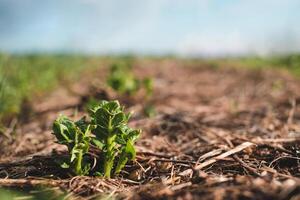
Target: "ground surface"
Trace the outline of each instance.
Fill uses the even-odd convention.
[[[52,187],[57,193],[61,189],[69,192],[68,199],[95,198],[106,194],[123,199],[278,199],[300,199],[300,113],[300,82],[285,72],[273,71],[251,71],[228,66],[219,68],[184,62],[177,62],[170,60],[161,61],[135,61],[135,73],[141,76],[153,76],[155,84],[155,92],[151,100],[156,109],[157,115],[152,118],[146,118],[142,112],[144,97],[140,94],[133,98],[118,96],[104,85],[106,71],[103,67],[97,74],[81,80],[71,86],[60,88],[43,99],[33,103],[24,108],[28,113],[19,121],[13,120],[10,127],[1,138],[0,161],[0,185],[27,189],[33,186],[43,186]],[[65,149],[56,143],[51,133],[51,124],[60,112],[77,119],[83,115],[85,102],[90,97],[101,99],[119,99],[126,107],[128,111],[135,111],[135,115],[130,122],[131,126],[142,128],[144,133],[137,143],[138,154],[136,161],[128,164],[120,176],[110,180],[92,177],[71,177],[56,166],[55,159],[65,154]]]

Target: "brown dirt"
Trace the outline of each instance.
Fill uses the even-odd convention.
[[[142,111],[144,99],[142,92],[133,98],[118,96],[104,85],[106,70],[102,68],[98,73],[69,87],[63,87],[32,105],[33,114],[28,122],[12,123],[5,136],[0,139],[1,146],[0,153],[0,185],[20,187],[42,185],[58,187],[71,193],[70,199],[77,197],[83,198],[100,196],[106,194],[112,195],[124,199],[272,199],[300,199],[300,109],[298,105],[300,101],[300,82],[285,72],[265,70],[249,70],[227,66],[214,69],[208,66],[173,60],[152,61],[139,60],[135,61],[135,73],[141,76],[154,76],[155,92],[151,101],[155,106],[157,114],[154,118],[146,118]],[[65,149],[56,143],[51,133],[51,124],[60,112],[75,118],[81,117],[84,112],[84,104],[89,97],[104,99],[118,99],[125,104],[128,110],[136,112],[129,124],[143,129],[143,135],[137,143],[138,155],[136,161],[129,164],[121,175],[110,180],[92,177],[70,177],[68,173],[58,168],[54,161],[59,157],[65,155]],[[240,144],[250,144],[246,142],[251,142],[250,147],[238,149]],[[223,154],[232,150],[233,154]]]

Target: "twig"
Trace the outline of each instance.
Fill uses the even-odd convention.
[[[223,149],[217,149],[213,150],[202,155],[198,158],[197,163],[198,165],[199,163],[199,162],[211,157],[216,156],[222,153]]]
[[[15,129],[16,126],[18,122],[18,119],[17,118],[13,118],[13,119],[10,123],[9,128],[7,128],[7,130],[3,132],[3,135],[7,137],[7,138],[11,138],[11,134]]]
[[[171,187],[171,188],[173,191],[180,190],[187,187],[191,186],[193,184],[191,182],[187,182],[185,183],[184,183],[177,185]]]
[[[296,153],[293,152],[286,149],[279,144],[264,144],[262,145],[266,145],[266,146],[271,148],[277,151],[288,154],[295,156],[297,156]]]
[[[167,159],[154,159],[150,161],[159,162],[170,162],[175,163],[190,164],[196,164],[196,162],[195,161],[181,160]]]
[[[0,186],[22,186],[27,185],[38,186],[36,185],[45,186],[58,186],[64,181],[52,180],[42,180],[24,179],[0,179]]]
[[[136,153],[139,155],[141,154],[144,155],[154,156],[158,157],[169,158],[173,157],[173,155],[169,155],[161,153],[153,152],[146,152],[140,151]]]
[[[138,182],[133,180],[127,179],[122,179],[121,182],[126,184],[130,184],[133,185],[131,184],[136,185],[141,185],[142,183],[143,182]]]
[[[252,142],[259,144],[270,143],[286,143],[300,141],[300,138],[298,137],[294,137],[296,138],[285,138],[269,139],[265,139],[257,138],[259,139],[254,139]]]
[[[219,160],[223,159],[229,156],[237,153],[251,146],[256,145],[253,143],[249,142],[245,142],[240,145],[220,155],[210,159],[198,165],[196,165],[194,169],[197,170],[199,170],[204,168],[218,161]]]
[[[238,162],[245,168],[251,172],[255,175],[257,176],[261,176],[257,171],[255,168],[251,167],[240,158],[236,155],[233,155],[233,158]]]
[[[271,167],[273,164],[274,163],[278,161],[279,160],[284,159],[288,158],[286,159],[291,159],[300,160],[300,158],[291,156],[281,156],[275,159],[270,163],[268,167]]]
[[[299,185],[300,183],[300,179],[296,177],[290,175],[277,172],[278,171],[274,169],[266,166],[264,166],[259,169],[273,174],[274,174],[274,175],[286,178],[295,180],[295,182],[296,180]]]

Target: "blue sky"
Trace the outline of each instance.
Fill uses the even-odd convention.
[[[140,54],[162,54],[173,53],[181,55],[191,55],[214,56],[253,54],[265,55],[272,53],[279,53],[300,52],[300,0],[186,0],[59,0],[0,0],[0,51],[11,52],[62,52],[93,53],[100,54],[130,52]]]

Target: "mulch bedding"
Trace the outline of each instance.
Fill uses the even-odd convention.
[[[77,82],[73,85],[62,87],[30,106],[30,114],[22,117],[22,121],[13,120],[9,127],[0,139],[0,186],[29,190],[38,186],[43,186],[68,192],[66,199],[91,199],[101,197],[114,197],[124,199],[212,199],[218,200],[229,199],[300,199],[300,106],[300,82],[286,72],[265,70],[249,70],[225,66],[217,69],[195,63],[170,60],[154,61],[136,60],[134,72],[141,77],[152,76],[155,82],[155,93],[150,101],[155,107],[157,115],[149,119],[142,112],[145,101],[142,93],[133,97],[119,96],[105,86],[106,68],[100,68],[98,74]],[[128,111],[135,111],[129,126],[142,128],[143,132],[136,145],[138,154],[135,161],[128,164],[120,175],[109,180],[96,177],[73,177],[67,172],[58,167],[55,160],[66,155],[66,149],[56,143],[51,133],[52,121],[61,113],[77,119],[84,115],[84,103],[91,97],[98,99],[119,99],[126,107]]]

